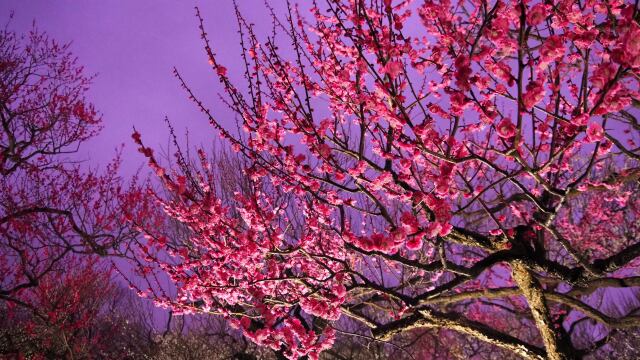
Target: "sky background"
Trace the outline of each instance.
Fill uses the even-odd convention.
[[[142,135],[145,142],[155,148],[167,148],[168,131],[163,120],[167,115],[180,135],[188,128],[193,144],[209,144],[216,136],[205,118],[188,99],[172,74],[172,68],[176,66],[195,91],[225,123],[233,124],[233,116],[217,98],[221,87],[210,67],[200,39],[194,7],[199,6],[205,21],[206,29],[218,56],[235,79],[243,74],[237,57],[240,53],[235,15],[232,0],[189,1],[185,0],[2,0],[0,4],[1,21],[6,24],[12,11],[15,16],[8,27],[19,32],[29,31],[34,20],[38,28],[60,42],[72,42],[71,49],[88,72],[97,76],[88,94],[89,98],[103,115],[104,131],[80,149],[80,155],[93,164],[103,164],[113,157],[115,148],[120,144],[125,143],[124,174],[134,171],[144,162],[142,155],[136,152],[130,137],[134,125]],[[257,24],[258,32],[269,30],[270,19],[261,0],[238,0],[239,6],[248,19]],[[281,9],[285,1],[271,1]]]

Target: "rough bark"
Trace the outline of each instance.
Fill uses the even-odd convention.
[[[522,292],[527,301],[534,320],[538,329],[547,353],[548,359],[555,360],[566,360],[575,358],[571,354],[568,344],[563,344],[553,329],[553,324],[548,307],[545,301],[543,290],[540,284],[523,263],[519,261],[513,261],[511,264],[513,278]]]

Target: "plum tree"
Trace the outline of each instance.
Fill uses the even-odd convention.
[[[282,357],[313,359],[330,346],[348,318],[366,329],[354,335],[384,342],[425,328],[461,340],[458,354],[469,357],[475,347],[464,346],[464,339],[527,358],[569,359],[584,356],[607,344],[613,330],[640,325],[636,306],[614,315],[599,299],[633,299],[640,284],[638,227],[639,129],[637,105],[640,68],[640,32],[638,4],[619,0],[557,1],[451,0],[401,1],[383,0],[327,0],[319,4],[314,1],[307,16],[299,6],[288,5],[284,17],[273,16],[273,34],[262,39],[238,10],[244,81],[232,81],[230,70],[221,63],[208,39],[201,14],[197,13],[207,58],[226,95],[225,102],[238,118],[237,131],[209,110],[176,69],[175,74],[189,97],[239,157],[249,184],[226,197],[214,180],[218,175],[202,149],[197,164],[165,169],[135,131],[133,138],[171,195],[155,194],[164,212],[190,229],[190,238],[176,243],[147,228],[148,244],[139,250],[150,273],[152,268],[172,279],[178,294],[172,297],[150,288],[148,295],[177,312],[219,313],[225,316],[251,340],[280,352]]]
[[[138,234],[126,220],[123,211],[136,205],[130,200],[141,190],[134,180],[129,187],[117,174],[120,161],[117,155],[102,174],[82,165],[74,155],[81,145],[97,134],[101,127],[101,119],[94,106],[84,98],[92,78],[86,74],[66,45],[61,45],[36,28],[23,35],[9,29],[8,24],[0,33],[0,302],[3,307],[22,306],[38,311],[43,318],[48,317],[44,309],[35,309],[29,300],[33,294],[41,294],[52,287],[52,278],[79,275],[71,270],[76,255],[92,254],[105,255],[126,255],[126,244],[135,239]],[[66,297],[82,290],[70,286],[84,283],[69,279]],[[71,307],[65,298],[60,304]]]

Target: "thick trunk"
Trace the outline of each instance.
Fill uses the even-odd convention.
[[[516,283],[521,290],[527,301],[537,327],[539,331],[547,353],[547,357],[552,360],[562,360],[575,359],[571,353],[570,344],[563,343],[560,338],[554,331],[550,313],[545,301],[544,294],[539,282],[531,273],[523,263],[519,261],[512,261],[511,265],[513,277]]]

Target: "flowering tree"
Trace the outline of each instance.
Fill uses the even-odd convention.
[[[127,189],[116,173],[119,162],[117,156],[103,174],[80,167],[78,158],[73,158],[80,145],[95,135],[100,128],[101,119],[92,105],[84,97],[91,79],[76,62],[67,45],[60,45],[35,28],[25,35],[20,35],[6,28],[0,31],[0,300],[23,306],[22,293],[28,289],[40,286],[49,274],[63,272],[68,264],[67,257],[72,254],[113,254],[125,243],[133,239],[137,233],[126,223],[121,211],[128,206],[128,199],[137,191],[135,185]]]
[[[149,265],[172,278],[178,292],[176,298],[155,293],[158,302],[177,311],[222,313],[251,340],[277,350],[286,358],[315,357],[329,347],[347,319],[369,329],[359,335],[385,342],[423,328],[529,358],[565,359],[583,356],[606,344],[614,330],[640,325],[636,304],[621,314],[611,314],[599,299],[633,298],[640,284],[638,226],[639,133],[637,104],[640,69],[640,32],[638,4],[614,1],[457,1],[329,0],[312,6],[309,17],[293,5],[282,20],[273,14],[274,34],[259,40],[250,24],[237,11],[245,82],[233,82],[209,43],[200,14],[200,28],[208,59],[226,94],[226,103],[239,119],[237,134],[207,108],[176,71],[176,77],[222,138],[242,157],[248,184],[229,198],[215,184],[215,168],[200,149],[198,167],[184,161],[179,169],[164,169],[137,133],[132,136],[172,196],[156,195],[164,210],[191,230],[188,241],[175,242],[147,228],[149,244],[139,250]],[[471,356],[467,347],[460,345],[460,355]]]
[[[3,303],[7,307],[2,309],[2,354],[39,359],[50,358],[70,359],[91,358],[110,345],[105,340],[113,329],[98,325],[106,305],[115,293],[116,287],[108,270],[98,264],[97,257],[66,257],[64,260],[65,270],[52,271],[42,277],[38,286],[24,289],[16,296],[16,301]]]

